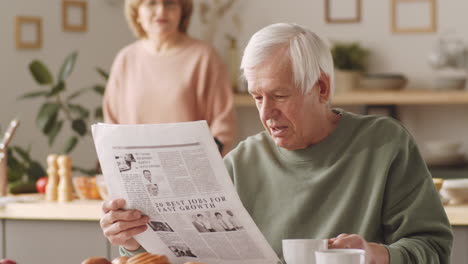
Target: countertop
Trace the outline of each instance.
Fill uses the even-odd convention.
[[[10,203],[0,208],[0,219],[12,219],[35,220],[54,220],[89,221],[99,221],[102,214],[101,210],[102,202],[101,200],[74,200],[71,202],[64,203],[54,202],[47,202],[40,196],[33,202],[22,202]],[[454,226],[468,226],[468,204],[463,204],[461,205],[448,205],[444,206],[450,222]]]
[[[58,202],[49,202],[45,201],[42,195],[28,195],[24,201],[20,202],[9,203],[0,207],[0,219],[11,219],[34,220],[64,220],[87,221],[99,221],[102,214],[101,209],[103,201],[101,200],[82,200],[76,199],[70,202],[66,202],[62,203]]]

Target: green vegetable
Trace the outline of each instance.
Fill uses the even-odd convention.
[[[29,193],[33,193],[37,192],[35,182],[28,182],[16,181],[18,182],[13,182],[8,184],[8,192],[12,194]]]

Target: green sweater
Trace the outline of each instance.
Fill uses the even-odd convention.
[[[448,220],[427,168],[413,139],[405,129],[392,119],[385,117],[355,115],[347,112],[342,112],[343,116],[334,132],[322,141],[305,149],[289,151],[276,146],[266,131],[248,138],[225,157],[225,162],[243,204],[275,251],[281,258],[282,254],[281,239],[302,238],[331,238],[343,233],[358,234],[364,237],[367,241],[381,243],[387,246],[390,256],[390,263],[449,263],[453,237]]]

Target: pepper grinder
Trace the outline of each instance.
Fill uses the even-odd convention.
[[[70,157],[66,155],[62,155],[57,158],[58,170],[58,174],[60,178],[58,186],[58,201],[61,202],[67,202],[72,201],[73,197],[73,189],[71,176],[72,161]]]
[[[58,197],[58,188],[59,178],[58,169],[58,165],[57,161],[58,157],[56,154],[50,154],[52,155],[48,155],[47,159],[48,169],[47,167],[48,181],[46,187],[46,200],[49,201],[57,201]]]

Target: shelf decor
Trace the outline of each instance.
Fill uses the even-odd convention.
[[[390,16],[391,18],[391,28],[393,33],[431,33],[436,31],[436,0],[391,0]]]
[[[359,23],[361,19],[361,0],[325,0],[325,18],[327,23]]]
[[[16,28],[15,32],[16,38],[16,49],[40,49],[42,46],[42,20],[40,17],[26,16],[16,16]]]
[[[87,32],[87,2],[83,1],[71,0],[62,0],[62,23],[63,31],[70,32]]]

